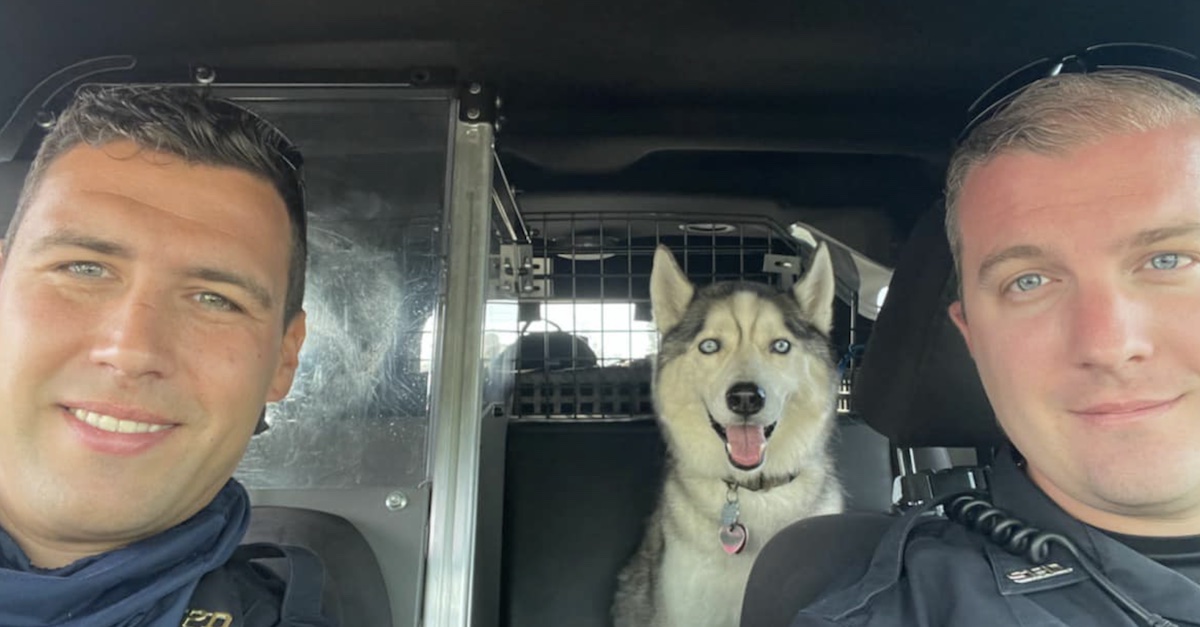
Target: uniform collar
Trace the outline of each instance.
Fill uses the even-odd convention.
[[[1032,483],[1013,457],[1013,451],[1006,447],[999,452],[988,476],[991,499],[996,506],[1032,525],[1065,536],[1115,584],[1147,609],[1181,623],[1195,623],[1196,607],[1200,607],[1200,586],[1184,576],[1141,555],[1100,531],[1083,524],[1069,516]],[[931,534],[939,542],[958,543],[950,538],[965,539],[974,546],[982,546],[1000,596],[1010,597],[1080,584],[1091,579],[1069,554],[1055,547],[1051,551],[1050,562],[1070,571],[1055,575],[1048,570],[1036,571],[1034,565],[1023,557],[1014,555],[964,527],[953,533],[948,530],[960,525],[936,513],[932,504],[912,510],[886,530],[865,574],[854,584],[817,600],[808,609],[815,614],[840,619],[861,610],[875,597],[893,586],[903,575],[905,553],[911,536],[921,527],[930,524],[942,529]]]
[[[1065,512],[1030,480],[1011,447],[1004,447],[997,455],[988,479],[993,503],[998,507],[1045,531],[1051,531],[1067,537],[1116,585],[1147,608],[1169,618],[1193,620],[1200,597],[1200,586],[1183,575],[1142,555],[1098,529],[1080,522]],[[1058,567],[1038,570],[1024,557],[1011,554],[989,541],[986,550],[1000,594],[1007,596],[1035,592],[1075,584],[1089,579],[1069,553],[1057,547],[1053,548],[1048,562]]]

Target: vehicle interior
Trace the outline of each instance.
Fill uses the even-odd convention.
[[[908,2],[773,0],[761,3],[514,0],[152,3],[106,0],[84,4],[51,1],[0,5],[0,221],[6,225],[38,142],[72,93],[83,86],[123,83],[180,83],[233,99],[277,124],[303,152],[309,215],[308,336],[292,393],[267,411],[268,430],[254,437],[238,473],[256,505],[250,539],[308,545],[326,562],[325,604],[345,625],[455,627],[606,626],[618,570],[633,554],[659,493],[666,457],[652,402],[652,365],[659,341],[650,313],[649,278],[655,246],[667,245],[694,284],[743,279],[788,288],[803,274],[818,243],[831,249],[837,284],[832,350],[841,372],[833,448],[859,541],[823,553],[822,534],[780,540],[814,556],[812,564],[766,560],[750,579],[744,625],[782,625],[828,580],[858,565],[886,516],[967,481],[1001,440],[968,357],[944,313],[955,281],[940,223],[941,176],[974,99],[1018,67],[1100,43],[1138,41],[1200,52],[1194,37],[1200,6],[1195,0],[1116,0]]]

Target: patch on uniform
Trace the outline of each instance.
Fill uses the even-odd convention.
[[[224,612],[215,612],[203,610],[189,610],[180,626],[183,627],[232,627],[233,623],[233,616]]]
[[[1031,568],[1012,571],[1006,574],[1007,578],[1015,583],[1020,584],[1030,583],[1068,574],[1074,571],[1074,567],[1065,567],[1057,563],[1051,563],[1043,565],[1035,566]]]

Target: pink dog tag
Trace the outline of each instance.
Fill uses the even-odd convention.
[[[719,533],[719,538],[722,546],[725,552],[730,555],[738,554],[743,551],[746,545],[748,537],[748,530],[740,523],[736,522],[727,527],[721,527]]]

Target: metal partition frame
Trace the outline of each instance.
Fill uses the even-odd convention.
[[[482,413],[481,356],[491,210],[493,130],[491,124],[458,122],[454,130],[447,233],[447,257],[443,325],[438,333],[441,370],[434,390],[433,421],[432,488],[425,598],[422,624],[426,627],[465,627],[471,621]]]

